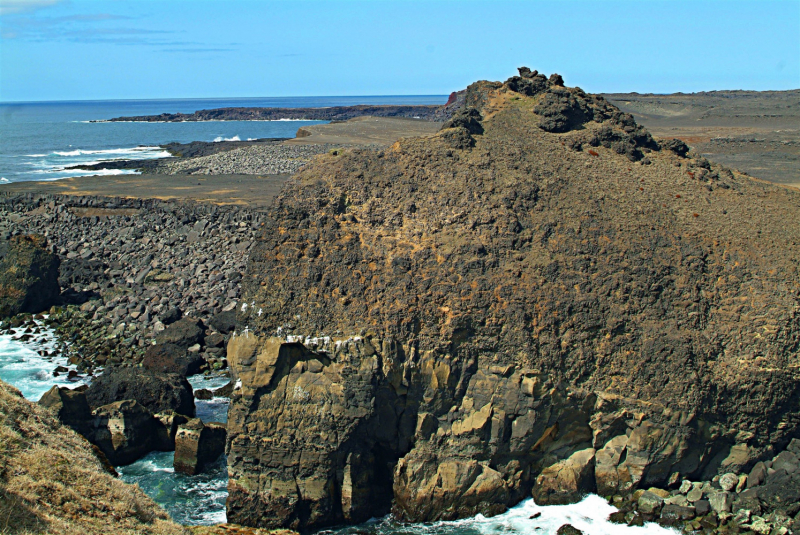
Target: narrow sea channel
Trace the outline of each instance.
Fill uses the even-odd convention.
[[[224,455],[201,475],[189,476],[174,472],[173,465],[174,452],[154,452],[130,465],[116,467],[121,479],[127,483],[138,484],[142,490],[168,511],[175,521],[189,525],[210,525],[226,522],[225,503],[228,493],[226,459]],[[13,329],[10,334],[0,335],[0,379],[18,388],[27,400],[36,401],[54,385],[75,388],[90,381],[90,377],[80,376],[71,380],[67,378],[69,371],[75,369],[59,351],[58,340],[53,330],[41,324],[31,333],[27,333],[31,338],[25,341],[19,339],[28,328]],[[212,421],[227,422],[228,398],[217,397],[209,400],[196,400],[196,416],[206,422]],[[194,390],[204,388],[213,390],[228,383],[228,376],[207,377],[198,375],[188,378]],[[54,375],[54,370],[59,366],[68,370]]]

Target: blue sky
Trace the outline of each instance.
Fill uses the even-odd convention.
[[[197,0],[0,0],[0,101],[333,95],[446,94],[479,79],[504,80],[523,64],[547,74],[558,71],[567,83],[592,91],[686,92],[721,89],[800,89],[800,0],[762,1],[640,0],[612,1],[489,1]]]

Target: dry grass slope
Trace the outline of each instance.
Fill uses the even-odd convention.
[[[187,530],[171,521],[166,513],[137,487],[126,484],[103,471],[101,463],[94,455],[88,442],[70,429],[61,425],[48,411],[24,399],[16,388],[0,381],[0,533],[17,535],[40,534],[187,534]]]

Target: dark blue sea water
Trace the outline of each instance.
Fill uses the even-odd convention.
[[[243,98],[239,99],[134,100],[14,103],[0,103],[0,183],[33,180],[55,180],[72,176],[86,175],[87,171],[65,170],[69,166],[118,159],[142,159],[169,156],[157,146],[171,142],[238,140],[279,137],[293,137],[299,127],[321,121],[230,121],[163,123],[93,123],[89,121],[110,119],[115,117],[179,112],[190,113],[198,110],[228,107],[321,107],[364,104],[444,104],[448,96],[428,96],[303,97]],[[129,173],[134,171],[107,170],[90,172],[95,175]]]

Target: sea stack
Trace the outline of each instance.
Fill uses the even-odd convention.
[[[228,422],[229,521],[252,526],[309,530],[394,512],[400,520],[427,521],[496,514],[532,494],[540,504],[569,502],[592,490],[609,495],[745,470],[780,451],[798,431],[800,296],[800,192],[753,179],[694,155],[681,141],[659,141],[604,99],[564,85],[562,78],[524,69],[505,82],[477,82],[467,89],[462,109],[435,135],[400,140],[385,151],[352,150],[320,157],[287,182],[250,257],[228,356],[235,385]]]

